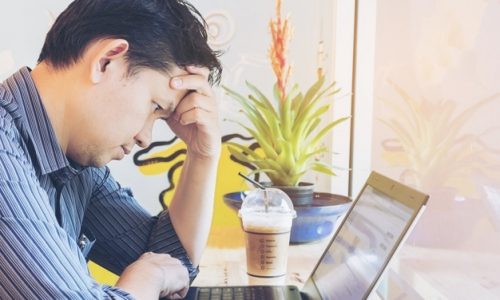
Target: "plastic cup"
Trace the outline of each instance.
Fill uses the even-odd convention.
[[[242,226],[245,233],[246,243],[247,273],[252,276],[268,278],[280,277],[286,274],[290,236],[290,232],[292,224],[292,219],[297,216],[289,197],[285,193],[278,189],[270,188],[264,190],[258,189],[250,191],[243,201],[239,214],[242,220]]]

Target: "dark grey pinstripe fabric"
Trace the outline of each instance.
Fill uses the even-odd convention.
[[[167,211],[154,217],[148,214],[137,202],[129,190],[121,187],[110,175],[107,168],[82,168],[68,161],[58,144],[55,135],[30,75],[29,68],[22,68],[0,86],[0,299],[131,299],[128,294],[116,288],[97,284],[89,275],[86,262],[76,242],[82,232],[92,232],[96,241],[89,258],[119,275],[127,265],[147,251],[170,254],[184,262],[193,279],[198,270],[193,267],[172,226]],[[54,214],[58,205],[60,210],[60,220]]]

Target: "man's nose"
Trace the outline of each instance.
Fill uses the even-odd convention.
[[[149,126],[147,126],[141,130],[135,137],[135,139],[136,143],[139,147],[144,148],[148,147],[151,143],[152,137],[152,128]]]

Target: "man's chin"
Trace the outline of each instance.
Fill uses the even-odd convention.
[[[109,161],[107,162],[95,162],[89,165],[91,167],[100,168],[106,166]]]
[[[123,159],[125,157],[121,156],[119,157],[100,157],[92,161],[92,166],[95,167],[103,167],[105,166],[112,161],[119,161]]]
[[[82,166],[87,167],[94,167],[98,168],[106,166],[111,160],[112,159],[101,157],[93,157],[83,160],[79,161],[75,161]]]

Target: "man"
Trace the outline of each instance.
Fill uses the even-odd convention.
[[[190,282],[197,273],[197,266],[206,243],[211,222],[216,171],[220,148],[217,106],[210,84],[219,81],[221,67],[216,54],[208,47],[204,22],[196,9],[182,0],[76,0],[60,15],[47,35],[37,66],[33,70],[22,68],[0,85],[0,299],[158,299],[159,295],[178,299],[186,294]],[[153,217],[140,207],[130,192],[114,181],[105,165],[113,159],[122,159],[134,146],[147,147],[150,143],[153,123],[158,120],[165,121],[175,134],[187,144],[187,155],[180,181],[169,209]],[[86,252],[89,258],[121,276],[114,287],[98,285],[89,275],[86,264]]]

